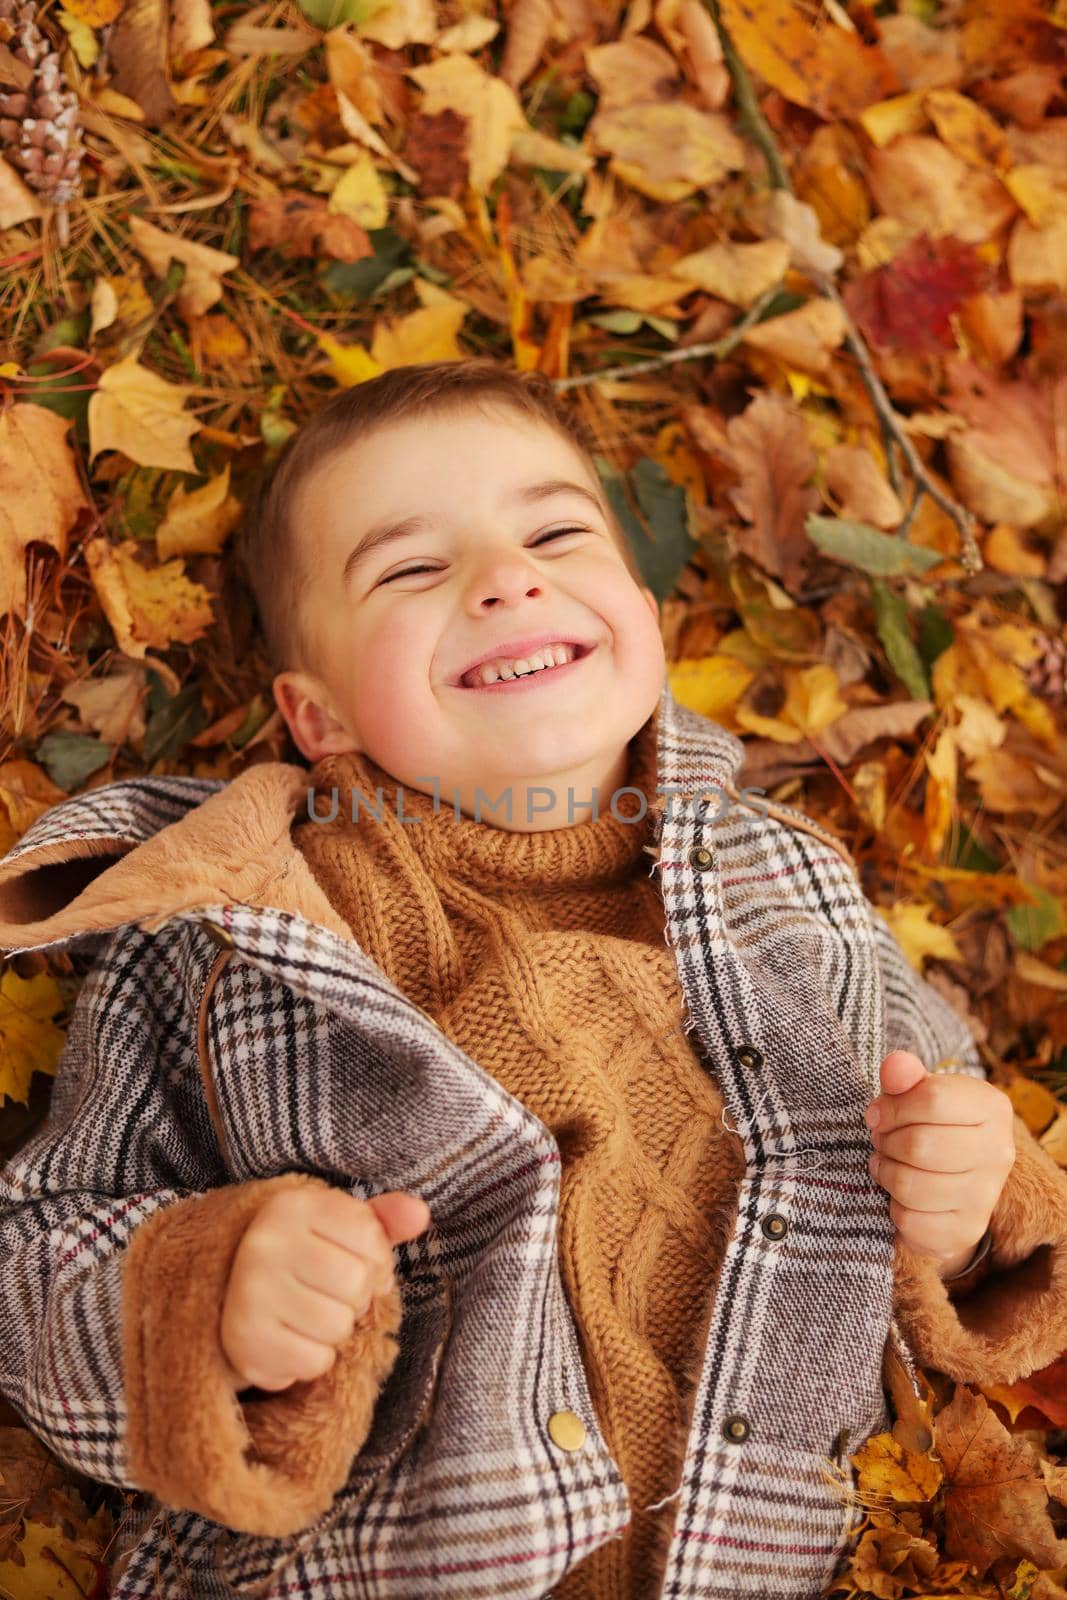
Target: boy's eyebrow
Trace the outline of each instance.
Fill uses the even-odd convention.
[[[347,557],[341,576],[342,587],[346,586],[355,569],[375,551],[385,545],[425,530],[429,524],[429,519],[421,515],[414,515],[398,522],[386,522],[375,525],[366,532]],[[509,497],[513,502],[532,503],[566,492],[584,497],[603,515],[603,507],[599,498],[588,487],[567,479],[551,479],[519,487]]]

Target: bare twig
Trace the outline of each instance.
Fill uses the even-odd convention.
[[[751,306],[742,319],[717,341],[697,344],[664,353],[640,362],[618,368],[601,369],[567,378],[553,380],[553,387],[560,392],[617,377],[628,377],[664,368],[675,363],[701,357],[721,359],[730,353],[743,338],[748,329],[758,321],[766,307],[780,291],[780,284],[767,291]]]

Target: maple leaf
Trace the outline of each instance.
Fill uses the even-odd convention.
[[[868,339],[879,346],[905,349],[917,354],[932,354],[956,344],[951,318],[966,298],[986,288],[990,271],[973,246],[948,235],[935,240],[921,232],[889,263],[855,277],[843,287],[842,297],[850,314]]]

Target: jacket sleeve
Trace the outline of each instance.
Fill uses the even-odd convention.
[[[276,1393],[233,1391],[218,1335],[229,1266],[244,1230],[263,1202],[279,1189],[326,1181],[299,1171],[234,1184],[221,1164],[205,1103],[194,1044],[181,1025],[189,1008],[177,968],[151,955],[151,938],[129,927],[114,933],[81,985],[59,1061],[46,1120],[0,1172],[0,1390],[56,1457],[81,1474],[122,1487],[148,1491],[169,1507],[192,1510],[238,1531],[280,1536],[300,1530],[328,1508],[369,1432],[379,1388],[397,1359],[401,1301],[396,1287],[375,1299],[324,1375]],[[148,969],[158,985],[173,971],[173,985],[149,995]]]
[[[899,1324],[917,1361],[958,1381],[980,1384],[1009,1384],[1053,1362],[1067,1347],[1067,1174],[1039,1144],[1017,1112],[1013,1117],[1016,1158],[989,1221],[990,1247],[984,1259],[955,1282],[942,1280],[936,1261],[897,1239],[894,1254],[894,1300]],[[917,1053],[930,1070],[958,1071],[988,1077],[968,1026],[941,995],[913,969],[883,917],[871,911],[886,1003],[886,1053],[899,1047]]]

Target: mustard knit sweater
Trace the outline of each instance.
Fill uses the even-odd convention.
[[[658,1592],[677,1503],[654,1508],[678,1489],[689,1416],[718,1275],[735,1219],[743,1161],[741,1140],[720,1121],[723,1102],[694,1037],[683,1030],[682,994],[657,880],[649,876],[652,819],[636,796],[624,795],[598,818],[539,833],[512,832],[456,813],[446,793],[436,814],[432,797],[403,786],[360,752],[322,758],[309,773],[317,816],[328,816],[337,786],[337,820],[295,824],[292,835],[317,881],[373,960],[457,1045],[546,1124],[557,1140],[562,1158],[558,1263],[578,1330],[598,1423],[628,1487],[633,1515],[624,1535],[592,1551],[554,1588],[554,1600],[651,1600]],[[628,783],[656,802],[656,711],[629,743]],[[358,823],[351,822],[352,791],[359,791]]]

